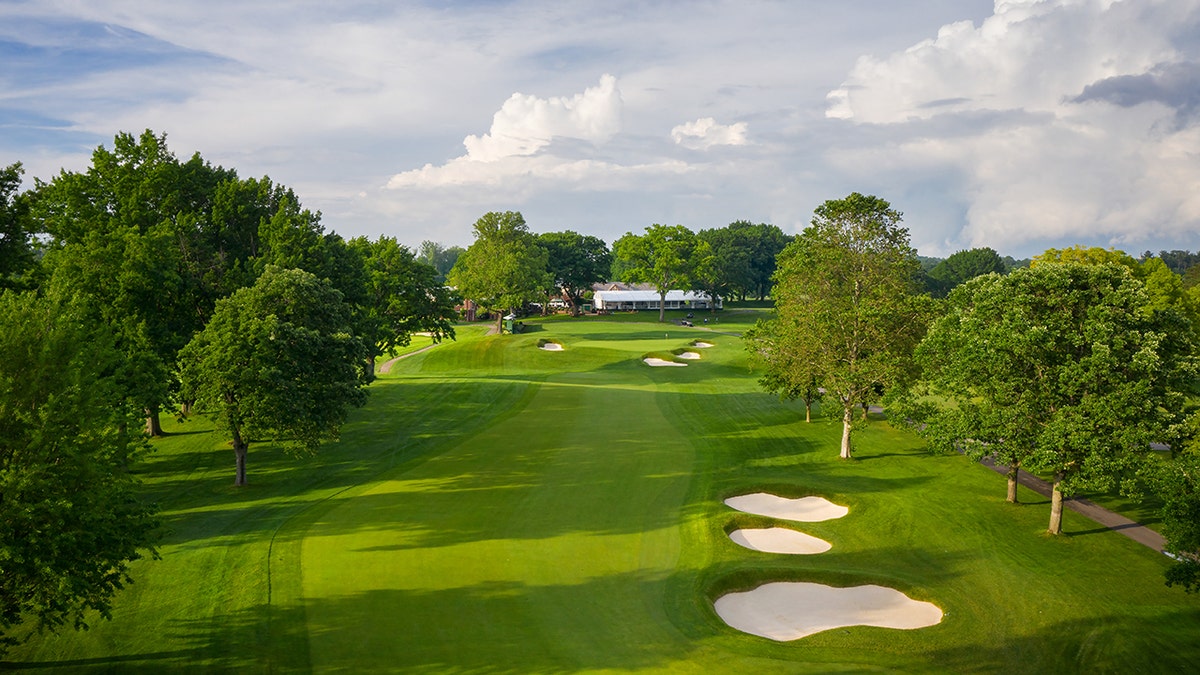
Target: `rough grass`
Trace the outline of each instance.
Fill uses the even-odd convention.
[[[261,443],[250,446],[248,489],[232,488],[232,452],[202,419],[173,426],[144,470],[148,492],[162,504],[170,532],[160,560],[137,564],[136,583],[120,595],[112,620],[88,632],[39,637],[9,656],[19,666],[56,670],[524,672],[628,671],[709,672],[823,672],[879,670],[946,672],[1182,672],[1200,661],[1200,602],[1162,584],[1164,557],[1068,512],[1063,537],[1045,536],[1046,500],[1025,491],[1021,507],[1004,504],[1004,478],[961,457],[926,455],[918,440],[878,420],[856,437],[858,460],[837,460],[840,425],[822,420],[805,425],[801,408],[757,391],[737,338],[702,329],[664,328],[636,317],[546,321],[530,335],[483,337],[481,331],[460,331],[460,340],[405,360],[374,384],[371,401],[345,430],[343,440],[308,458],[290,458]],[[711,599],[770,580],[808,580],[840,585],[879,583],[939,605],[947,613],[941,625],[912,632],[852,626],[781,644],[732,631],[714,614]],[[795,497],[816,493],[851,508],[845,519],[793,526],[833,543],[833,550],[816,556],[781,556],[744,550],[725,536],[733,525],[774,523],[726,508],[722,498],[759,489]],[[639,359],[648,352],[670,353],[698,338],[716,344],[688,368],[647,368]],[[547,338],[568,348],[553,355],[536,347]]]

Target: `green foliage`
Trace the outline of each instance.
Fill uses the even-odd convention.
[[[770,293],[777,257],[792,239],[777,226],[763,223],[755,224],[745,221],[735,221],[725,228],[737,243],[732,245],[747,252],[748,277],[734,275],[734,286],[742,297],[752,296],[761,301]],[[736,261],[738,254],[732,254],[734,267],[740,271],[740,263]],[[722,248],[711,241],[716,249]]]
[[[437,242],[426,240],[421,242],[416,255],[418,260],[434,268],[437,272],[436,282],[443,283],[459,257],[465,250],[458,246],[445,247]]]
[[[764,373],[758,382],[764,390],[777,394],[784,400],[800,399],[805,403],[806,421],[811,421],[811,408],[823,398],[819,379],[822,375],[820,346],[805,340],[814,336],[783,323],[779,319],[761,320],[743,334],[744,344],[753,364],[764,369]]]
[[[796,344],[803,345],[802,353],[816,364],[818,383],[842,403],[844,427],[842,457],[851,457],[852,407],[877,401],[891,386],[904,381],[910,370],[910,353],[923,334],[930,308],[928,299],[920,295],[916,280],[919,264],[909,243],[907,230],[899,226],[901,214],[880,198],[853,193],[843,200],[830,200],[817,208],[813,223],[783,251],[779,258],[774,290],[780,333],[795,334]]]
[[[943,297],[960,284],[975,277],[991,273],[1003,273],[1007,271],[1004,261],[993,249],[985,247],[959,251],[941,261],[928,272],[929,289],[935,296]]]
[[[541,297],[551,282],[548,270],[548,255],[529,231],[522,215],[518,212],[490,212],[481,217],[474,225],[475,242],[459,256],[446,281],[464,298],[476,301],[481,307],[499,312],[513,310]]]
[[[1163,500],[1162,519],[1162,533],[1167,542],[1165,550],[1173,555],[1176,562],[1165,572],[1168,586],[1178,585],[1188,592],[1200,592],[1200,456],[1189,453],[1176,458],[1159,469],[1157,479],[1157,492]]]
[[[604,241],[591,235],[582,235],[572,231],[543,233],[537,237],[539,245],[547,251],[549,270],[553,285],[571,304],[573,313],[578,315],[580,303],[585,293],[591,290],[592,284],[605,281],[612,264],[612,255]]]
[[[619,262],[622,281],[652,284],[661,296],[659,321],[664,321],[665,297],[668,291],[688,288],[695,273],[697,241],[696,235],[683,225],[667,226],[654,224],[645,228],[645,235],[626,234],[614,243],[614,256]]]
[[[454,295],[437,281],[437,270],[416,258],[408,248],[398,244],[394,238],[382,237],[373,242],[363,236],[349,241],[349,248],[360,258],[365,269],[366,292],[365,303],[359,310],[358,326],[362,334],[372,362],[379,356],[409,344],[413,332],[429,332],[435,342],[455,336],[453,321],[457,318]]]
[[[1169,321],[1178,315],[1147,312],[1144,286],[1121,264],[1044,263],[1003,276],[987,275],[968,282],[950,293],[946,315],[936,321],[916,352],[929,391],[953,404],[901,412],[925,426],[923,433],[941,448],[960,447],[976,457],[988,455],[1005,465],[1054,474],[1056,489],[1067,495],[1083,489],[1110,489],[1133,477],[1151,442],[1161,440],[1181,421],[1183,393],[1190,369],[1190,342],[1168,338]],[[1058,531],[1052,515],[1051,532]]]
[[[0,169],[0,290],[21,288],[29,285],[28,275],[35,261],[32,237],[33,226],[29,214],[30,210],[28,194],[19,193],[23,169],[19,162]]]
[[[218,303],[212,320],[179,354],[184,399],[194,400],[196,410],[213,416],[232,438],[238,464],[237,485],[245,482],[244,457],[251,438],[273,438],[287,447],[312,452],[324,441],[335,439],[349,409],[365,402],[364,386],[369,376],[360,366],[367,359],[367,349],[353,332],[351,309],[329,283],[303,270],[286,270],[269,266],[252,287],[242,288]]]
[[[0,654],[15,641],[12,630],[27,621],[38,631],[88,627],[86,613],[93,610],[108,619],[114,594],[130,582],[129,567],[152,542],[157,525],[152,509],[140,501],[131,467],[145,445],[137,430],[135,412],[123,403],[123,392],[113,374],[121,368],[121,357],[104,325],[91,322],[78,303],[9,292],[0,295]]]

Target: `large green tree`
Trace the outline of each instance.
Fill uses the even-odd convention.
[[[438,283],[443,283],[459,257],[464,251],[463,247],[455,246],[445,246],[440,243],[429,240],[423,240],[417,250],[416,256],[419,261],[435,268],[437,275],[436,279]]]
[[[180,374],[185,397],[194,401],[196,410],[211,415],[231,438],[235,456],[235,485],[246,485],[246,457],[250,439],[273,439],[288,449],[315,451],[323,441],[335,439],[351,407],[363,405],[369,376],[362,367],[368,352],[362,340],[353,332],[352,309],[331,284],[306,271],[269,266],[251,287],[246,287],[219,301],[211,321],[180,353]]]
[[[32,223],[29,213],[30,209],[28,195],[20,192],[21,179],[23,172],[21,164],[17,163],[0,169],[0,291],[9,288],[16,288],[29,285],[29,281],[26,277],[35,260],[32,238]]]
[[[1048,473],[1054,478],[1049,532],[1061,533],[1062,497],[1084,489],[1110,489],[1133,476],[1151,441],[1162,441],[1181,420],[1191,350],[1185,319],[1175,312],[1151,310],[1143,284],[1122,264],[1044,263],[1003,276],[994,274],[973,279],[949,294],[947,312],[933,324],[917,351],[929,399],[904,411],[937,446],[961,448],[974,456],[990,456],[1009,467],[1009,501],[1015,501],[1017,471],[1022,468]]]
[[[548,254],[529,231],[522,215],[518,212],[490,212],[481,217],[474,225],[475,242],[459,256],[446,281],[464,298],[473,300],[486,309],[494,311],[497,315],[496,327],[499,331],[503,312],[515,310],[543,296],[545,288],[550,287],[550,276],[547,270]]]
[[[681,225],[669,226],[654,224],[647,227],[643,236],[627,233],[614,243],[614,255],[618,262],[615,266],[621,270],[623,281],[653,284],[660,297],[659,321],[665,321],[666,294],[671,290],[683,290],[689,288],[695,271],[697,239],[692,231]]]
[[[820,378],[822,374],[820,345],[813,341],[816,335],[802,331],[795,325],[784,319],[777,318],[769,320],[760,320],[743,335],[744,344],[753,362],[765,371],[758,381],[762,387],[786,400],[800,399],[805,405],[807,423],[812,421],[812,406],[822,398]]]
[[[827,201],[816,209],[812,223],[780,254],[774,287],[775,306],[781,331],[793,331],[819,370],[816,379],[842,405],[843,427],[840,456],[847,459],[852,457],[851,434],[854,428],[853,408],[879,400],[889,388],[905,379],[911,369],[911,352],[924,333],[928,311],[928,298],[920,294],[917,282],[919,266],[906,229],[900,226],[901,214],[881,198],[854,193],[843,199]]]
[[[578,316],[583,295],[591,289],[593,284],[605,281],[612,264],[612,256],[605,242],[597,237],[569,231],[551,232],[538,235],[538,243],[547,251],[549,272],[555,289],[570,303],[572,314]]]
[[[941,261],[928,272],[929,290],[939,297],[943,297],[959,285],[972,278],[991,273],[1004,273],[1006,269],[1003,259],[991,248],[985,247],[959,251]]]
[[[367,293],[365,303],[359,310],[360,318],[357,322],[369,354],[369,370],[373,372],[377,357],[397,347],[409,344],[413,333],[428,332],[435,341],[455,337],[453,323],[457,317],[455,298],[449,290],[437,281],[437,269],[418,260],[409,249],[390,237],[381,237],[375,242],[361,236],[349,242],[349,247],[360,256],[365,267]]]
[[[108,619],[113,595],[130,581],[129,563],[140,558],[154,541],[157,524],[152,508],[138,499],[138,483],[132,472],[137,456],[147,447],[136,423],[139,411],[128,406],[115,376],[123,360],[106,326],[89,321],[78,302],[65,301],[53,294],[43,297],[7,292],[0,296],[0,653],[15,641],[12,630],[27,621],[37,630],[56,630],[65,625],[86,629],[86,613],[93,610]]]
[[[724,229],[728,230],[738,243],[737,247],[745,247],[748,252],[749,278],[738,282],[738,290],[742,297],[752,296],[761,301],[770,293],[778,256],[792,239],[777,226],[764,223],[756,224],[743,220],[733,222]]]

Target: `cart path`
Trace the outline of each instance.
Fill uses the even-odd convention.
[[[1089,500],[1081,498],[1063,498],[1064,506],[1086,517],[1111,530],[1117,531],[1135,541],[1162,553],[1165,546],[1165,540],[1161,534],[1126,517],[1097,505]],[[1049,482],[1023,471],[1018,471],[1018,483],[1049,499],[1053,489]],[[991,460],[984,458],[982,464],[1003,475],[1007,474],[1008,467],[997,465]]]
[[[383,363],[378,370],[382,374],[388,374],[395,363],[403,359],[422,353],[431,349],[440,343],[434,343],[427,346],[409,353],[401,355]]]

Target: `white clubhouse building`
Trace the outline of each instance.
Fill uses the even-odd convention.
[[[662,299],[656,290],[600,290],[594,292],[593,301],[594,308],[598,311],[616,311],[659,310]],[[689,310],[708,309],[712,308],[712,301],[707,294],[690,291],[672,290],[667,292],[665,299],[665,308],[669,310],[685,309]],[[721,298],[716,299],[716,308],[722,308]]]

